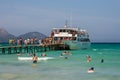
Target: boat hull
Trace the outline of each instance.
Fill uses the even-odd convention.
[[[63,44],[64,44],[68,45],[70,50],[81,49],[89,49],[90,47],[90,42],[82,42],[74,41],[70,40],[72,41],[68,40],[70,41],[66,40],[66,42],[64,39]]]

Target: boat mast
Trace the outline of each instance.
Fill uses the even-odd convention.
[[[67,28],[67,21],[66,19],[64,28]]]

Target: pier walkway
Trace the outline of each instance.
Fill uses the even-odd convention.
[[[56,43],[57,44],[52,44],[42,45],[38,44],[30,45],[22,45],[8,46],[0,46],[0,54],[11,54],[24,53],[33,53],[46,51],[55,50],[64,50],[68,49],[68,46],[64,44],[60,44]]]

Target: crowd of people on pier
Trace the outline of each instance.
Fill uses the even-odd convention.
[[[32,38],[24,39],[20,37],[21,38],[16,39],[12,38],[9,39],[9,44],[10,46],[17,45],[31,45],[36,44],[47,45],[59,43],[62,41],[58,40],[54,40],[50,37],[45,38],[40,40],[36,37]]]
[[[40,44],[40,40],[38,40],[35,36],[34,38],[22,39],[21,37],[17,39],[11,38],[9,40],[9,45],[25,45],[36,44]]]

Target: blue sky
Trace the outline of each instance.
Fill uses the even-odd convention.
[[[50,32],[53,27],[63,27],[64,25],[66,20],[68,20],[68,24],[71,26],[79,27],[87,30],[90,36],[91,41],[94,42],[120,42],[120,0],[0,0],[0,28],[3,28],[7,30],[8,32],[17,36],[21,34],[23,34],[29,32],[37,31],[47,35],[49,35]]]

